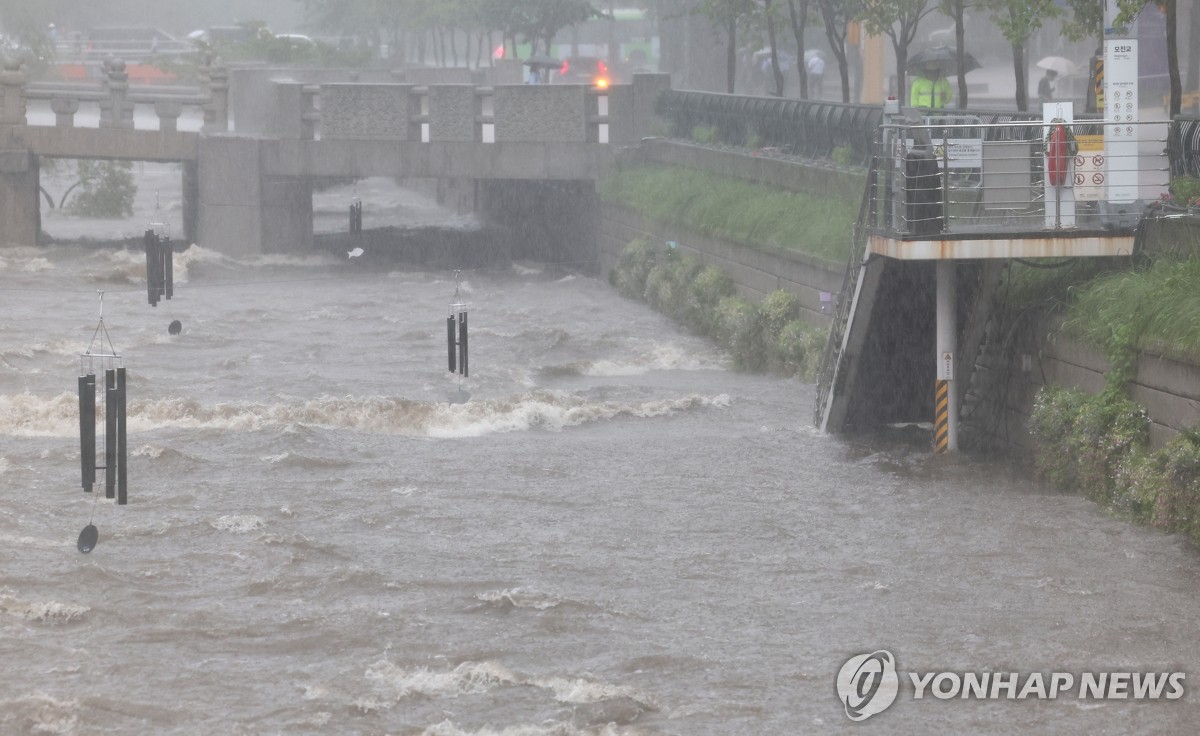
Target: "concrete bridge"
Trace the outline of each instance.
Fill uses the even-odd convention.
[[[13,63],[0,72],[3,103],[0,113],[0,243],[33,243],[39,235],[38,156],[182,163],[185,239],[219,250],[246,253],[304,250],[312,246],[312,186],[318,179],[383,176],[456,180],[462,182],[595,182],[613,162],[613,145],[634,143],[653,129],[655,97],[670,84],[667,75],[636,75],[632,83],[600,91],[584,85],[550,85],[439,83],[436,75],[424,74],[429,83],[390,78],[364,81],[350,71],[312,84],[300,70],[248,70],[240,90],[234,70],[235,98],[246,103],[230,105],[231,73],[218,63],[201,68],[202,88],[130,87],[122,61],[108,62],[103,85],[31,84]],[[199,130],[182,130],[179,121],[187,109],[203,113]],[[31,106],[47,102],[54,115],[53,125],[43,124]],[[99,108],[94,127],[80,124],[86,107]],[[138,106],[154,111],[135,119]]]

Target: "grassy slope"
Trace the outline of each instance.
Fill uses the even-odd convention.
[[[847,260],[853,227],[860,204],[859,196],[820,196],[781,191],[733,178],[677,167],[637,167],[620,170],[601,185],[601,196],[605,201],[631,208],[650,218],[683,226],[705,234],[740,242],[753,247],[773,247],[798,251],[840,265]]]

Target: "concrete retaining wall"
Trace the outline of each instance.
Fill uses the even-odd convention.
[[[826,313],[832,304],[829,296],[842,287],[843,268],[792,251],[760,249],[720,240],[674,225],[658,222],[626,208],[605,203],[601,208],[601,215],[598,247],[601,275],[607,279],[626,245],[633,240],[644,237],[656,242],[676,241],[683,252],[694,255],[707,265],[720,267],[732,276],[740,295],[756,303],[774,290],[782,289],[798,295],[801,303],[803,319],[813,324],[828,325],[829,319]]]
[[[1048,318],[1021,331],[1008,360],[984,359],[977,366],[984,384],[994,388],[983,399],[990,409],[971,422],[972,430],[988,433],[995,446],[1027,451],[1033,448],[1028,423],[1037,391],[1046,385],[1077,389],[1094,395],[1104,391],[1109,364],[1101,352],[1060,333],[1060,320]],[[1138,360],[1135,379],[1129,388],[1132,400],[1146,408],[1151,420],[1149,431],[1152,445],[1157,448],[1169,441],[1183,429],[1200,425],[1200,368],[1158,355],[1146,353]],[[1004,417],[999,419],[996,412],[1003,395]]]

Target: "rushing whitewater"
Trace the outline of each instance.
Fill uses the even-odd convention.
[[[1005,467],[933,458],[922,444],[820,437],[810,429],[812,386],[730,371],[724,354],[597,281],[535,264],[464,274],[473,330],[469,403],[449,404],[461,380],[446,371],[444,320],[456,283],[451,273],[378,272],[334,256],[234,258],[193,247],[175,255],[176,296],[152,309],[145,301],[143,256],[133,251],[60,246],[0,250],[0,479],[6,489],[0,511],[0,734],[153,734],[706,735],[840,732],[851,728],[834,688],[838,669],[851,655],[887,648],[905,671],[1188,671],[1200,658],[1192,621],[1200,606],[1199,557],[1186,542],[1106,517],[1087,501],[1050,492]],[[1198,715],[1190,678],[1182,702],[930,702],[905,696],[871,722],[881,733],[1190,732]],[[97,290],[105,290],[104,323],[129,372],[129,504],[123,508],[80,489],[76,374],[100,316]],[[92,519],[100,544],[86,557],[75,550],[76,535]]]

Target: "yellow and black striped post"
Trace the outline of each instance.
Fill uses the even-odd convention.
[[[949,395],[950,381],[939,379],[936,383],[936,399],[935,403],[936,409],[934,427],[934,447],[936,453],[946,453],[949,449],[949,420],[950,416]]]

